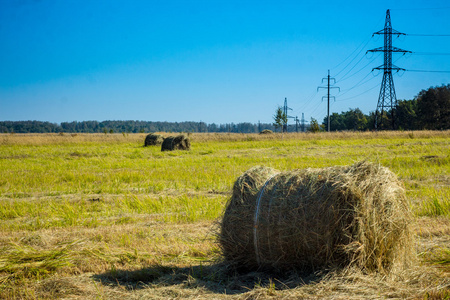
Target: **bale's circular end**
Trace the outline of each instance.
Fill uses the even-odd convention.
[[[161,146],[161,151],[185,150],[190,150],[191,145],[189,137],[183,134],[174,137],[172,136],[165,138]]]
[[[233,188],[233,194],[226,207],[218,237],[225,260],[230,263],[248,269],[274,269],[278,270],[295,269],[306,272],[337,267],[357,266],[367,271],[378,271],[382,272],[405,266],[412,258],[412,241],[410,228],[410,212],[402,186],[393,173],[386,168],[379,165],[366,162],[362,162],[346,167],[298,170],[287,172],[279,172],[271,168],[257,167],[250,169],[237,179]]]
[[[162,135],[156,134],[148,134],[145,139],[144,145],[145,147],[149,146],[160,145],[162,144],[164,139]]]

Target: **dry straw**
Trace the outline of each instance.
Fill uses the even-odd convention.
[[[265,129],[263,130],[258,134],[273,134],[273,131],[268,129]]]
[[[366,272],[376,271],[386,273],[395,269],[402,270],[413,260],[413,242],[410,227],[411,216],[402,185],[390,170],[377,164],[366,162],[360,162],[351,166],[296,170],[288,172],[279,172],[273,169],[264,167],[255,167],[247,171],[237,179],[234,185],[233,194],[226,208],[219,233],[219,240],[226,262],[250,270],[260,269],[279,270],[296,269],[303,272],[311,272],[327,269],[357,267]]]
[[[182,134],[175,137],[170,136],[170,137],[165,138],[161,146],[161,151],[183,150],[189,150],[191,145],[189,137],[183,134]]]
[[[144,147],[145,146],[161,145],[163,143],[164,139],[162,135],[156,134],[148,134],[145,139]]]

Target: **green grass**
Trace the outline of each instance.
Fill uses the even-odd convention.
[[[245,170],[259,164],[284,170],[300,168],[350,164],[363,159],[377,161],[393,170],[405,183],[408,196],[417,201],[427,200],[420,208],[419,214],[447,214],[450,179],[449,164],[449,138],[445,136],[417,138],[411,139],[406,133],[403,138],[377,138],[377,134],[368,139],[355,138],[343,139],[310,139],[286,138],[282,140],[257,140],[246,138],[236,141],[201,141],[194,143],[191,151],[160,152],[159,147],[142,147],[142,143],[119,142],[115,139],[81,143],[71,142],[62,144],[51,142],[40,145],[5,143],[0,146],[0,215],[2,220],[23,217],[37,218],[43,215],[47,219],[52,219],[50,226],[80,225],[79,219],[91,219],[94,225],[96,217],[110,217],[113,213],[127,208],[119,204],[94,204],[86,202],[90,195],[113,195],[116,202],[145,202],[145,213],[161,213],[158,200],[161,194],[176,194],[164,205],[172,205],[167,211],[173,211],[175,207],[181,206],[198,215],[197,210],[180,202],[188,202],[189,194],[196,194],[195,202],[224,203],[224,199],[210,199],[209,193],[225,194],[229,192],[235,179]],[[207,204],[212,209],[211,213],[200,212],[204,219],[217,217],[218,207]],[[50,211],[43,214],[41,210],[50,205]],[[165,219],[175,221],[175,217]],[[438,188],[441,194],[435,195]],[[104,209],[109,212],[104,216]],[[183,215],[182,219],[190,220]],[[60,218],[53,218],[55,214]]]
[[[127,214],[154,214],[155,218],[170,222],[193,222],[197,220],[211,220],[219,216],[234,181],[244,170],[256,165],[264,165],[284,170],[312,167],[324,167],[334,165],[348,165],[360,160],[376,161],[392,169],[404,183],[412,205],[419,216],[449,215],[450,173],[449,138],[445,136],[417,138],[412,139],[406,134],[401,138],[385,138],[311,139],[285,138],[281,140],[260,140],[247,137],[237,141],[218,140],[193,142],[192,151],[161,152],[159,147],[142,147],[142,143],[116,140],[102,140],[98,142],[25,144],[6,143],[0,146],[0,228],[35,230],[41,228],[76,226],[101,226],[108,218],[114,222],[134,222]],[[88,201],[92,198],[102,198],[99,202]]]
[[[377,161],[390,168],[404,180],[409,191],[412,183],[416,185],[411,192],[418,198],[429,196],[428,187],[435,182],[443,181],[444,186],[450,184],[449,173],[449,143],[449,138],[419,138],[411,139],[407,136],[401,139],[360,139],[300,140],[296,139],[239,141],[235,142],[221,141],[194,142],[192,151],[160,152],[158,147],[143,147],[138,143],[118,142],[53,144],[35,145],[4,145],[0,147],[0,194],[3,199],[7,198],[12,199],[75,194],[79,195],[94,194],[156,194],[169,190],[175,190],[181,193],[193,191],[210,191],[225,192],[229,191],[235,178],[245,170],[255,165],[261,164],[280,169],[288,169],[350,164],[363,159]],[[437,158],[423,159],[434,155]]]
[[[165,222],[195,222],[203,220],[212,220],[218,217],[222,213],[226,197],[222,196],[190,196],[182,195],[174,197],[170,196],[153,196],[129,194],[108,200],[100,198],[84,199],[67,199],[63,197],[57,199],[49,198],[31,202],[22,199],[16,200],[6,200],[0,201],[0,230],[37,230],[45,228],[57,228],[75,226],[94,227],[137,222],[140,215],[151,216],[153,220]]]
[[[392,170],[405,185],[405,190],[416,217],[450,219],[450,133],[414,132],[413,139],[409,133],[364,133],[310,134],[261,137],[257,135],[193,135],[191,151],[161,152],[159,147],[142,147],[145,135],[80,135],[76,136],[38,135],[0,135],[0,298],[39,298],[41,294],[50,299],[59,294],[54,290],[49,294],[38,291],[53,285],[39,282],[45,278],[56,278],[55,284],[68,284],[58,280],[67,276],[108,273],[119,276],[164,276],[176,269],[183,274],[188,266],[216,260],[220,252],[212,237],[212,225],[221,215],[236,178],[246,170],[256,165],[263,165],[282,170],[348,165],[361,160],[378,162]],[[448,249],[434,253],[427,262],[448,267]],[[93,282],[98,294],[108,287]],[[266,292],[271,295],[278,295],[269,282]],[[79,285],[70,283],[72,291]],[[148,268],[156,265],[162,268]]]
[[[416,212],[418,216],[427,216],[434,217],[443,216],[450,217],[450,193],[448,189],[441,191],[434,191],[430,198],[423,201],[417,209]]]

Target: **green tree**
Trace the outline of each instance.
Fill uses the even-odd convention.
[[[273,117],[275,122],[273,124],[275,128],[280,128],[280,132],[281,132],[284,124],[287,123],[287,116],[283,111],[282,107],[279,106],[276,111],[275,115]]]
[[[366,115],[358,108],[354,109],[350,109],[349,111],[345,112],[338,113],[334,113],[330,115],[330,130],[333,131],[342,130],[346,130],[363,131],[369,129],[369,127],[374,125],[369,123],[369,116]],[[325,127],[327,123],[327,117],[325,117],[322,124]]]
[[[379,127],[376,129],[381,130],[392,130],[392,122],[391,111],[389,110],[385,111],[383,111],[382,115],[379,111],[378,117]]]
[[[351,109],[347,112],[345,113],[344,120],[345,125],[347,130],[351,130],[360,131],[364,130],[367,128],[368,122],[367,118],[358,107],[355,109]]]
[[[330,129],[331,131],[346,130],[343,118],[344,119],[342,114],[334,113],[333,112],[330,116]],[[325,117],[323,121],[324,126],[326,123],[327,125],[327,117]]]
[[[417,97],[417,110],[419,123],[423,129],[441,130],[450,129],[450,84],[446,85],[443,85],[439,87],[431,87],[427,90],[422,90]]]
[[[396,121],[398,129],[407,130],[414,130],[418,129],[417,118],[417,99],[411,100],[399,100],[398,103],[395,114],[396,116]]]
[[[312,118],[311,119],[309,131],[315,133],[320,131],[320,127],[318,121],[316,119]]]

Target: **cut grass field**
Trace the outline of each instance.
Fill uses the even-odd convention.
[[[450,295],[450,132],[413,132],[339,133],[266,135],[246,134],[190,134],[192,149],[187,151],[161,152],[159,147],[143,147],[145,134],[0,134],[0,299],[44,299],[67,298],[75,299],[202,298],[306,298],[361,299],[387,298],[448,299]],[[223,210],[235,179],[246,170],[256,165],[263,165],[281,170],[351,164],[361,160],[377,162],[391,169],[404,184],[411,208],[415,215],[414,229],[419,263],[413,270],[388,278],[374,274],[362,274],[358,270],[310,274],[265,274],[261,273],[237,274],[221,263],[221,255],[214,236],[214,227]]]

